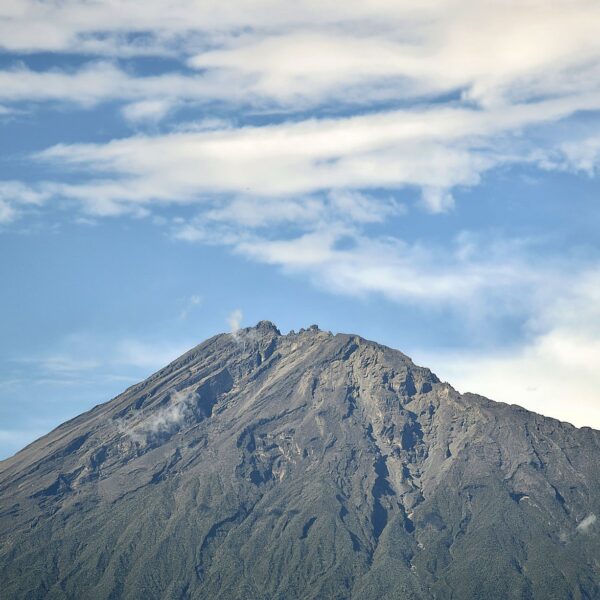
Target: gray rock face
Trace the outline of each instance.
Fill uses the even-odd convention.
[[[255,327],[209,339],[145,381],[126,390],[122,395],[68,422],[0,464],[0,594],[1,598],[312,599],[449,599],[600,598],[600,442],[600,432],[573,426],[474,395],[461,394],[401,353],[352,335],[332,335],[314,328],[283,336],[272,323],[262,322]]]

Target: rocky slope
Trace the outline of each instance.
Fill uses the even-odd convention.
[[[600,598],[600,432],[573,426],[474,395],[459,393],[401,353],[352,335],[332,335],[314,328],[282,336],[272,323],[262,322],[255,327],[209,339],[145,381],[126,390],[122,395],[68,422],[0,464],[0,598],[58,598],[339,599]]]

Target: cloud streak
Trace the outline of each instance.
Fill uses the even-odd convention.
[[[527,128],[563,119],[580,110],[588,110],[600,105],[600,93],[486,111],[446,106],[403,110],[333,119],[316,119],[258,127],[245,127],[133,137],[102,144],[57,145],[37,154],[37,160],[96,173],[97,177],[82,184],[44,183],[45,192],[77,200],[92,214],[106,214],[155,204],[203,202],[213,194],[235,194],[258,198],[305,195],[320,191],[417,188],[421,190],[424,203],[431,212],[439,212],[451,206],[450,190],[458,186],[475,186],[486,171],[504,164],[540,162],[539,151],[532,142],[515,135]],[[543,168],[549,168],[548,160],[543,160]]]
[[[195,340],[178,344],[153,343],[149,341],[130,337],[110,340],[84,333],[75,333],[65,337],[57,343],[53,349],[32,358],[28,357],[15,360],[16,364],[28,365],[28,377],[58,378],[75,383],[82,378],[95,374],[102,373],[104,377],[109,377],[107,371],[118,371],[124,369],[129,372],[127,379],[132,381],[132,372],[137,369],[148,371],[159,369],[175,359],[192,346]]]
[[[450,94],[484,108],[599,91],[600,79],[598,29],[600,8],[589,0],[560,0],[549,5],[539,0],[528,0],[509,6],[500,0],[483,3],[472,0],[429,0],[416,7],[407,1],[347,2],[343,4],[302,0],[290,7],[277,0],[235,0],[226,6],[202,6],[192,0],[173,0],[166,12],[163,0],[149,0],[142,11],[134,0],[82,3],[75,0],[51,4],[25,0],[4,2],[0,16],[0,41],[7,52],[62,52],[90,56],[90,61],[78,70],[33,70],[20,66],[0,72],[0,96],[10,103],[18,100],[75,102],[90,106],[113,98],[133,103],[124,113],[133,120],[162,117],[179,101],[211,102],[217,100],[231,104],[302,109],[330,104],[354,106],[442,97]],[[181,68],[155,76],[141,76],[116,64],[122,59],[160,53],[180,61]]]
[[[58,144],[38,154],[36,159],[86,174],[82,182],[44,181],[27,190],[45,198],[68,199],[93,216],[147,215],[157,207],[195,203],[203,208],[204,218],[251,228],[294,221],[315,222],[315,228],[343,220],[364,223],[371,214],[376,221],[386,209],[364,195],[368,190],[419,191],[422,205],[433,214],[452,210],[456,188],[476,186],[490,170],[507,165],[534,164],[544,168],[594,172],[598,152],[594,136],[582,142],[559,133],[548,134],[542,146],[534,133],[580,113],[600,109],[600,48],[594,24],[600,9],[586,0],[559,1],[550,7],[538,0],[527,0],[507,11],[504,4],[429,0],[416,7],[407,2],[344,3],[320,2],[317,20],[313,1],[301,1],[290,8],[272,0],[244,1],[208,9],[186,0],[174,1],[165,17],[164,2],[150,0],[141,12],[136,2],[82,4],[71,0],[50,6],[26,0],[4,3],[0,19],[0,38],[8,51],[45,50],[87,54],[91,59],[75,69],[33,69],[20,64],[0,72],[0,98],[5,102],[68,102],[91,108],[100,102],[118,100],[122,117],[136,126],[158,122],[186,103],[223,103],[243,115],[252,110],[285,108],[288,119],[263,125],[177,126],[171,133],[140,135],[99,144]],[[126,63],[136,53],[160,52],[180,61],[181,65],[156,74],[137,74],[134,62]],[[0,219],[6,223],[19,217],[19,206],[0,197]],[[324,116],[341,105],[347,106],[338,117]],[[327,195],[326,206],[315,194]]]
[[[33,208],[42,206],[52,195],[51,190],[36,189],[21,182],[17,181],[0,181],[0,225],[10,223],[21,217],[23,213]]]
[[[187,299],[184,307],[180,313],[180,319],[186,320],[192,311],[197,308],[201,306],[202,302],[202,297],[196,294],[191,296]]]

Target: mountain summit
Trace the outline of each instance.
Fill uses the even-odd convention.
[[[530,599],[600,599],[600,434],[472,394],[461,394],[401,353],[354,335],[327,333],[315,326],[283,336],[271,322],[261,321],[256,327],[214,336],[119,396],[62,425],[0,465],[0,598],[293,600],[298,599]]]

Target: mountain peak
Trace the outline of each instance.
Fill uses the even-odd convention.
[[[120,396],[68,422],[0,464],[0,580],[6,597],[17,598],[221,598],[338,598],[430,600],[437,598],[600,598],[600,524],[600,432],[577,429],[527,411],[454,390],[400,352],[353,335],[324,333],[316,326],[283,336],[271,321],[260,321],[255,327],[211,338]],[[481,569],[480,556],[488,557],[489,568]]]
[[[280,331],[274,323],[268,320],[260,320],[253,329],[263,333],[273,333],[279,336],[282,335]]]

